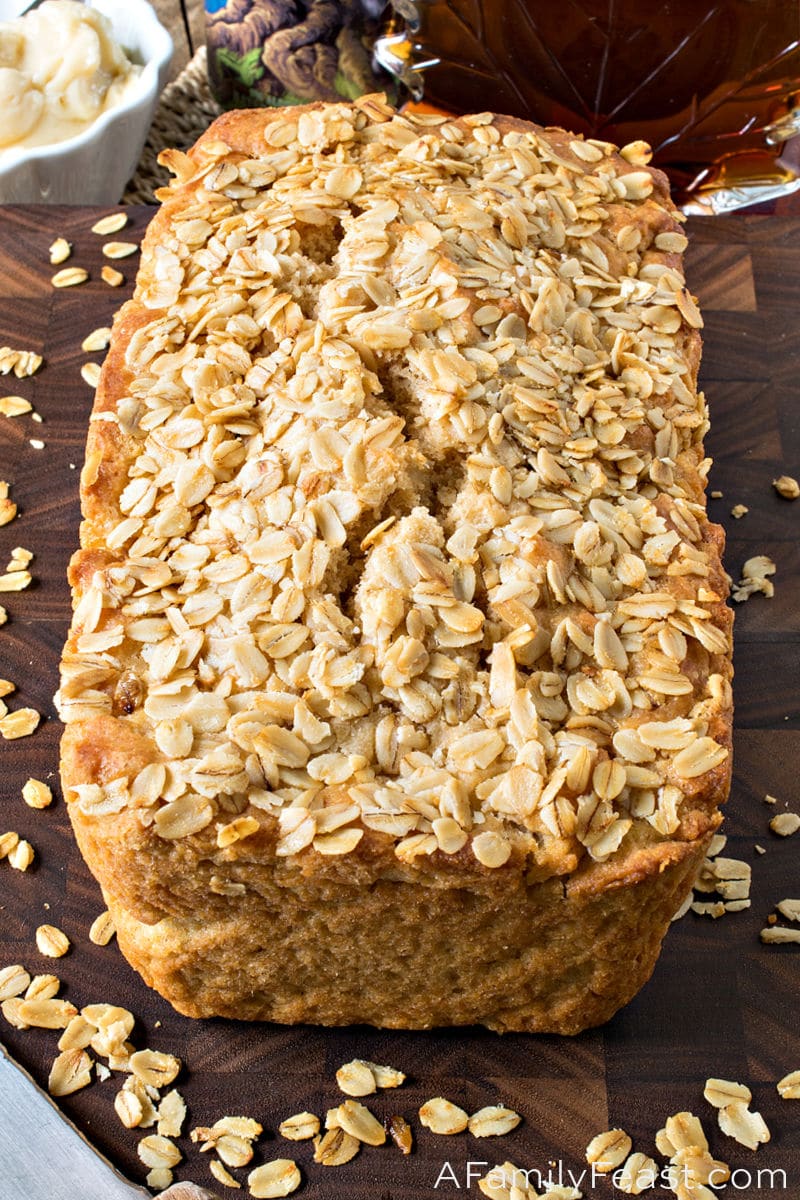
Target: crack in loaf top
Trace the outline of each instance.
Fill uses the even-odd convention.
[[[717,528],[707,523],[703,504],[705,407],[696,390],[700,317],[681,276],[682,236],[662,176],[646,168],[646,146],[614,147],[486,114],[456,120],[399,115],[373,96],[353,104],[224,115],[188,155],[165,152],[176,177],[146,239],[134,299],[122,310],[96,402],[83,481],[84,525],[72,576],[79,600],[64,660],[60,707],[75,742],[99,736],[109,720],[136,734],[135,769],[71,768],[70,791],[86,818],[130,810],[162,840],[201,835],[224,847],[271,829],[277,856],[345,854],[390,842],[398,870],[430,861],[490,869],[524,858],[542,872],[571,870],[584,855],[602,863],[625,846],[693,835],[688,811],[717,804],[728,769],[729,631]]]

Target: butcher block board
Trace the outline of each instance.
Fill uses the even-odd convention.
[[[265,1127],[253,1163],[276,1157],[296,1157],[304,1176],[302,1196],[381,1200],[477,1193],[474,1173],[468,1190],[467,1165],[510,1161],[546,1173],[549,1160],[579,1173],[590,1136],[612,1125],[627,1129],[637,1150],[654,1154],[653,1136],[670,1113],[689,1109],[703,1118],[715,1154],[738,1168],[736,1196],[800,1195],[800,1104],[780,1100],[774,1083],[800,1064],[800,946],[763,946],[757,934],[780,899],[800,896],[799,837],[781,839],[767,829],[775,811],[800,810],[800,503],[779,499],[770,483],[778,474],[800,475],[800,221],[771,217],[729,218],[692,224],[688,275],[707,318],[702,376],[713,418],[707,446],[714,459],[710,487],[725,494],[709,510],[728,529],[727,567],[735,578],[748,557],[767,553],[777,564],[774,599],[757,596],[736,609],[736,719],[734,783],[725,826],[729,854],[753,864],[752,909],[716,920],[690,914],[673,927],[651,983],[611,1024],[573,1039],[493,1034],[476,1028],[419,1033],[258,1025],[219,1020],[193,1021],[179,1016],[126,966],[113,942],[103,949],[88,942],[88,927],[102,908],[101,894],[75,849],[57,779],[59,727],[52,701],[70,606],[65,573],[79,530],[78,477],[93,392],[79,373],[88,356],[79,347],[87,332],[106,323],[131,289],[137,257],[119,261],[126,284],[114,290],[100,280],[102,238],[90,232],[95,209],[9,208],[0,213],[0,345],[34,349],[46,363],[31,380],[0,380],[0,391],[28,396],[43,420],[0,418],[0,477],[10,482],[20,516],[0,531],[0,569],[18,544],[34,551],[31,588],[2,598],[10,617],[0,632],[0,675],[17,682],[10,706],[35,706],[46,718],[32,737],[0,744],[1,828],[18,830],[36,849],[35,865],[23,874],[0,862],[0,966],[19,961],[32,973],[55,971],[63,981],[63,994],[79,1006],[100,1000],[124,1005],[137,1015],[134,1044],[172,1051],[186,1064],[177,1083],[190,1108],[187,1129],[227,1115],[252,1115]],[[380,1117],[403,1113],[415,1129],[415,1151],[407,1159],[393,1146],[366,1148],[348,1165],[329,1169],[313,1163],[310,1143],[287,1144],[276,1133],[281,1119],[303,1109],[321,1114],[341,1100],[334,1078],[337,1067],[357,1056],[404,1069],[407,1084],[368,1101]],[[121,1078],[117,1075],[62,1100],[63,1109],[102,1151],[137,1183],[147,1173],[135,1153],[140,1134],[119,1124],[112,1105]],[[525,1119],[504,1139],[440,1138],[421,1128],[416,1113],[424,1100],[441,1095],[472,1111],[488,1104],[506,1103]],[[708,1075],[746,1082],[773,1135],[755,1155],[722,1135],[701,1090]],[[18,1031],[0,1019],[0,1038],[37,1080],[45,1084],[58,1034],[42,1030]],[[47,249],[57,235],[74,243],[70,265],[86,266],[91,280],[78,288],[54,290]],[[72,950],[58,962],[38,954],[33,932],[41,922],[57,924],[71,937]],[[210,1175],[206,1156],[184,1136],[178,1177],[225,1191]],[[29,775],[52,783],[57,800],[44,812],[27,808],[19,793]],[[139,240],[152,210],[137,208],[119,238]],[[31,1130],[31,1196],[37,1198],[35,1156],[48,1153]],[[582,1187],[585,1196],[612,1197],[610,1180]],[[729,513],[737,502],[750,511],[738,522]]]

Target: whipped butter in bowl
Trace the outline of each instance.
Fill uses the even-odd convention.
[[[41,6],[12,21],[0,25],[0,151],[13,147],[46,145],[65,140],[79,134],[103,112],[120,103],[142,70],[130,61],[114,36],[111,24],[102,13],[74,0],[44,0]]]
[[[0,202],[116,203],[138,160],[160,92],[166,80],[173,45],[146,0],[45,0],[41,5],[14,19],[0,22]]]

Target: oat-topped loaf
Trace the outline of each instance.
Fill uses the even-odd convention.
[[[184,1014],[411,1027],[480,1022],[498,1029],[576,1031],[606,1019],[649,978],[664,934],[717,828],[730,777],[730,625],[719,528],[708,523],[704,504],[706,407],[696,388],[700,317],[681,275],[682,236],[663,176],[647,168],[646,146],[614,147],[489,114],[455,119],[397,114],[374,96],[352,104],[225,114],[188,154],[166,153],[176,177],[146,235],[135,296],[120,312],[96,397],[82,482],[84,525],[70,574],[76,604],[60,689],[64,791],[81,849],[101,884],[126,957]]]

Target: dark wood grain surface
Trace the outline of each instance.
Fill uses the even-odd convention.
[[[92,393],[79,374],[86,356],[79,344],[89,330],[104,325],[130,289],[137,259],[123,260],[126,285],[114,291],[100,280],[102,239],[91,233],[92,210],[6,209],[0,213],[0,345],[35,349],[46,363],[32,380],[0,379],[0,393],[28,396],[45,421],[0,418],[0,477],[10,482],[20,516],[0,531],[0,569],[18,544],[34,551],[32,588],[2,598],[10,618],[0,632],[0,675],[18,683],[10,706],[33,705],[47,718],[33,737],[0,744],[0,830],[15,829],[37,849],[36,863],[25,875],[0,862],[0,966],[21,961],[32,974],[55,970],[64,981],[64,994],[79,1006],[97,1000],[121,1003],[137,1014],[136,1045],[171,1050],[186,1063],[178,1084],[190,1107],[187,1128],[230,1114],[251,1114],[265,1126],[253,1163],[280,1156],[296,1157],[304,1174],[303,1195],[354,1199],[464,1195],[468,1161],[511,1161],[545,1171],[551,1158],[579,1172],[589,1137],[612,1124],[627,1128],[638,1150],[654,1153],[653,1135],[670,1113],[688,1109],[703,1117],[715,1153],[742,1171],[729,1195],[800,1197],[800,1104],[780,1101],[774,1083],[800,1064],[800,947],[764,947],[757,933],[779,899],[800,896],[799,836],[783,840],[769,832],[765,792],[800,812],[800,504],[778,499],[770,484],[776,474],[800,475],[800,219],[734,217],[691,225],[690,283],[703,302],[706,320],[703,380],[713,416],[708,448],[715,460],[710,487],[725,493],[709,509],[728,529],[727,567],[736,579],[746,557],[765,552],[777,563],[774,600],[755,597],[737,610],[735,780],[725,825],[730,853],[753,864],[753,908],[715,922],[691,914],[674,927],[650,985],[605,1028],[574,1038],[499,1036],[476,1029],[421,1033],[254,1026],[227,1021],[191,1021],[177,1015],[125,965],[114,944],[102,949],[88,943],[88,927],[102,907],[100,893],[73,845],[57,781],[58,724],[51,700],[70,607],[64,572],[77,538],[79,472]],[[356,1056],[397,1065],[410,1077],[403,1089],[373,1098],[379,1116],[402,1112],[414,1124],[416,1152],[404,1159],[395,1148],[366,1149],[347,1166],[330,1170],[312,1163],[309,1143],[291,1145],[276,1136],[279,1121],[302,1108],[323,1114],[341,1099],[333,1075],[338,1065]],[[142,1180],[146,1170],[136,1157],[137,1132],[123,1129],[112,1108],[119,1075],[63,1100],[64,1110],[131,1179]],[[500,1141],[436,1137],[419,1127],[415,1110],[434,1095],[443,1095],[471,1110],[500,1101],[520,1111],[525,1122]],[[701,1090],[708,1074],[748,1082],[773,1139],[755,1155],[721,1135]],[[58,1034],[40,1030],[17,1031],[0,1020],[0,1038],[39,1081],[45,1083]],[[57,234],[75,243],[71,264],[87,266],[92,279],[80,288],[55,291],[46,249]],[[74,945],[57,963],[38,954],[33,931],[43,921],[63,927]],[[51,782],[58,798],[48,811],[28,809],[19,792],[29,775]],[[222,1192],[195,1146],[182,1137],[185,1161],[177,1174]],[[139,240],[149,211],[135,208],[123,237]],[[755,1177],[759,1168],[786,1171],[787,1187],[767,1176]],[[459,1179],[434,1186],[446,1160]],[[605,1181],[583,1194],[611,1198],[612,1185]],[[750,508],[740,522],[729,517],[735,502]]]

